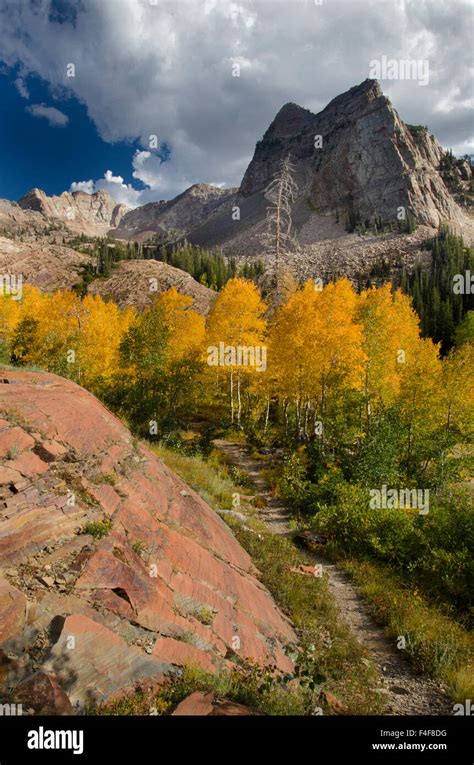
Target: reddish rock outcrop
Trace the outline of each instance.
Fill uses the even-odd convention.
[[[262,714],[246,706],[227,699],[216,699],[212,693],[204,693],[197,691],[184,699],[176,708],[173,713],[173,716],[240,716],[259,715]]]
[[[21,634],[25,625],[26,617],[26,599],[23,593],[13,586],[5,579],[0,579],[0,634],[2,643],[5,643]]]
[[[12,658],[14,673],[3,670],[0,676],[28,681],[37,670],[54,676],[75,707],[107,699],[142,682],[156,684],[185,665],[197,664],[212,673],[230,666],[237,659],[276,665],[284,672],[292,668],[284,647],[297,641],[293,630],[258,579],[251,560],[221,518],[190,488],[147,449],[93,396],[75,384],[51,374],[3,370],[0,385],[0,581],[0,646],[3,664]]]
[[[32,709],[36,714],[45,715],[53,714],[56,715],[73,715],[73,708],[67,696],[59,685],[55,675],[42,672],[38,672],[19,684],[16,689],[16,696],[19,702]]]

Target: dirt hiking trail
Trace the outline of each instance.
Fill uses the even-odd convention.
[[[324,575],[341,617],[361,644],[366,648],[369,658],[378,669],[381,677],[380,693],[386,697],[386,714],[397,715],[433,715],[452,714],[452,703],[444,687],[440,682],[416,673],[403,654],[385,635],[382,628],[374,621],[348,575],[321,554],[304,550],[309,563],[322,564]],[[248,452],[244,445],[217,438],[213,443],[215,447],[229,462],[249,476],[258,494],[264,497],[267,504],[257,512],[272,533],[288,536],[292,535],[289,523],[289,514],[278,498],[272,497],[262,473],[269,467],[269,463],[253,458]]]

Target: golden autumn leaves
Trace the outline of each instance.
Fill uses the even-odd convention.
[[[149,327],[135,353],[152,357],[155,340],[153,326],[163,326],[166,338],[160,360],[168,380],[178,380],[175,396],[189,392],[190,398],[222,407],[237,424],[245,417],[268,419],[270,406],[277,407],[287,420],[293,420],[302,437],[315,433],[327,414],[350,404],[358,409],[361,429],[370,426],[371,417],[382,408],[396,403],[413,439],[419,429],[466,427],[473,401],[469,383],[473,367],[473,344],[465,343],[442,362],[438,348],[431,340],[420,338],[419,321],[407,296],[387,285],[357,294],[346,278],[319,289],[311,280],[293,291],[271,316],[255,284],[242,278],[231,279],[217,295],[207,320],[192,308],[192,299],[172,289],[162,294],[140,315],[132,308],[121,309],[97,296],[79,297],[68,291],[48,295],[32,287],[24,287],[22,301],[0,298],[0,336],[7,354],[17,363],[34,365],[64,374],[97,393],[108,383],[118,384],[121,369],[132,380],[141,360],[130,355],[124,360],[123,342],[132,327]],[[236,348],[266,347],[265,372],[249,364],[209,366],[206,362],[208,348],[221,344]],[[157,324],[149,321],[155,311]]]

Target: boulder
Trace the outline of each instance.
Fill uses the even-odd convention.
[[[218,699],[211,693],[205,693],[197,691],[191,694],[182,701],[176,708],[172,714],[174,716],[250,716],[261,715],[261,713],[246,706],[236,702],[226,699]]]
[[[25,596],[22,592],[12,585],[5,578],[0,578],[0,646],[2,646],[10,640],[19,636],[23,630],[26,623],[27,601]]]
[[[0,563],[8,572],[8,580],[0,580],[2,634],[14,639],[27,663],[24,669],[25,680],[38,670],[54,677],[75,708],[108,700],[141,684],[153,686],[191,664],[213,673],[243,661],[276,667],[283,672],[291,671],[292,665],[285,648],[296,643],[296,634],[258,578],[258,572],[228,526],[204,500],[169,469],[90,393],[73,383],[52,374],[9,369],[1,374],[0,433],[15,431],[10,447],[19,449],[15,459],[0,458],[0,496]],[[26,602],[35,610],[34,624],[26,624]],[[102,529],[101,534],[87,533],[95,528]]]
[[[73,708],[67,695],[61,688],[54,674],[50,674],[40,671],[22,681],[15,689],[15,697],[20,703],[33,709],[35,714],[44,715],[71,715],[74,713]]]

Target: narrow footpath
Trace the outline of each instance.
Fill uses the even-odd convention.
[[[304,551],[309,563],[322,564],[323,572],[342,619],[349,627],[360,643],[367,649],[371,661],[378,667],[382,682],[379,692],[387,696],[387,714],[400,715],[431,715],[452,714],[452,703],[446,691],[440,682],[416,673],[403,654],[385,635],[382,628],[374,621],[348,575],[319,553]],[[272,533],[290,536],[289,515],[278,499],[272,496],[262,474],[268,465],[251,457],[244,445],[216,438],[213,442],[216,449],[230,462],[250,477],[257,493],[266,499],[266,506],[257,512]]]

